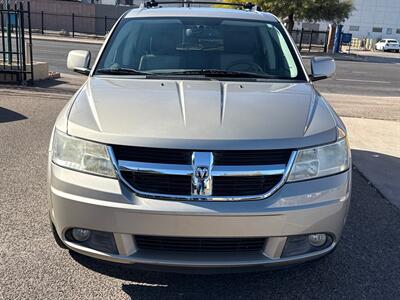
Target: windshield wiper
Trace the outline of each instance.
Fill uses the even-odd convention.
[[[220,77],[241,78],[253,78],[276,79],[282,79],[282,77],[273,75],[256,73],[249,72],[233,71],[214,69],[201,69],[199,70],[188,70],[176,71],[172,72],[158,73],[160,75],[202,75],[206,77]]]
[[[101,69],[97,69],[96,73],[114,75],[152,75],[152,73],[144,72],[133,69],[127,68],[105,68]]]

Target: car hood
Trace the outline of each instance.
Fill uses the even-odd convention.
[[[297,148],[330,142],[336,139],[336,123],[330,108],[309,83],[283,82],[227,82],[210,80],[152,80],[109,77],[90,77],[77,95],[69,112],[68,123],[68,134],[104,143],[153,147],[203,149],[251,149],[274,148]]]

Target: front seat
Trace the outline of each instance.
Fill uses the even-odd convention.
[[[176,35],[168,33],[162,33],[155,36],[151,37],[150,44],[150,53],[142,56],[140,62],[139,66],[139,70],[143,71],[146,70],[169,69],[180,69],[180,58],[176,55],[177,39]]]
[[[247,68],[255,63],[255,52],[256,46],[255,37],[253,34],[240,32],[229,32],[224,33],[224,52],[221,56],[221,67],[224,69],[228,69],[232,71],[246,71]]]

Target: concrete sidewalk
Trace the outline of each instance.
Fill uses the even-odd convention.
[[[348,130],[350,143],[352,150],[353,164],[384,197],[400,209],[400,122],[393,121],[342,117],[342,119],[345,123]]]
[[[83,37],[79,36],[73,37],[69,36],[47,35],[36,34],[32,34],[32,40],[56,41],[59,42],[75,43],[86,44],[91,44],[102,45],[105,39],[104,37]]]
[[[348,117],[370,119],[375,119],[396,121],[400,121],[400,95],[397,97],[371,96],[325,93],[321,93],[325,98],[334,108],[337,113],[342,117]]]

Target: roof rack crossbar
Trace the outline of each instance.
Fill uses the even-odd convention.
[[[143,6],[147,8],[150,8],[157,7],[164,4],[181,4],[183,8],[184,7],[190,7],[191,4],[198,5],[218,5],[231,6],[240,7],[247,10],[254,10],[258,11],[261,9],[254,4],[250,2],[244,3],[217,2],[205,1],[182,0],[180,1],[163,1],[159,2],[155,0],[149,0],[151,1],[146,1]]]

